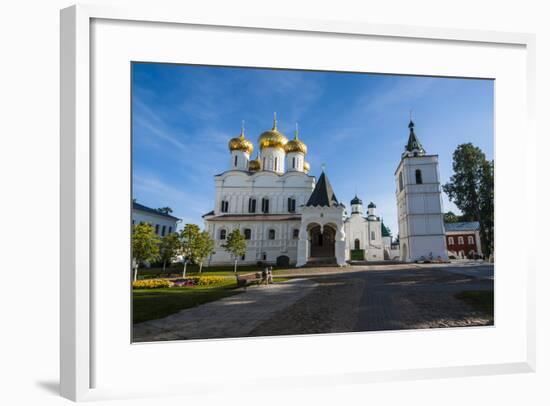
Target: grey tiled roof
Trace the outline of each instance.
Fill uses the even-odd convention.
[[[466,222],[446,223],[444,224],[445,228],[445,231],[474,231],[479,230],[480,227],[479,222],[475,221],[471,221],[473,222]]]
[[[180,219],[176,217],[169,214],[166,214],[161,212],[156,209],[151,208],[138,203],[134,201],[132,207],[134,210],[138,210],[142,211],[156,215],[163,217],[169,218],[175,220],[180,220]]]

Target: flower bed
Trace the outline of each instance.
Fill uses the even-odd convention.
[[[196,285],[203,286],[218,284],[225,282],[227,280],[225,277],[221,276],[198,276],[200,277],[195,277],[194,276],[193,281]]]
[[[172,286],[174,284],[170,281],[165,279],[146,279],[144,280],[138,280],[133,282],[133,289],[149,289],[164,288],[168,288]]]

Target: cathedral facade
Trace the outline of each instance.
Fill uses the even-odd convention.
[[[343,266],[351,259],[353,252],[363,252],[362,259],[384,259],[384,244],[381,220],[376,216],[374,202],[369,205],[367,217],[363,215],[362,203],[357,197],[351,202],[352,212],[348,218],[345,205],[338,201],[326,174],[322,172],[318,179],[309,174],[309,164],[306,159],[307,147],[299,138],[297,130],[292,141],[278,130],[276,117],[272,129],[261,134],[258,140],[259,152],[253,160],[254,144],[244,136],[244,127],[239,135],[229,141],[230,160],[229,169],[215,176],[215,209],[203,216],[205,227],[215,241],[215,251],[210,260],[210,264],[230,264],[234,259],[223,248],[228,235],[235,229],[239,229],[247,244],[246,254],[238,260],[242,263],[255,264],[259,262],[274,264],[303,266],[309,263],[332,263]]]
[[[421,148],[403,155],[397,171],[398,189],[399,230],[402,243],[401,249],[396,249],[389,232],[376,212],[376,204],[369,203],[365,215],[362,201],[356,196],[350,202],[351,212],[348,216],[345,205],[338,200],[324,170],[317,179],[309,174],[310,166],[306,159],[307,146],[299,137],[297,129],[291,141],[278,129],[275,116],[272,129],[264,132],[258,138],[259,152],[253,160],[254,144],[245,137],[244,128],[238,136],[229,140],[229,168],[215,177],[215,209],[203,216],[205,227],[215,242],[214,251],[208,263],[212,265],[233,263],[234,259],[223,247],[229,234],[237,228],[244,237],[248,248],[238,262],[251,264],[262,263],[282,265],[333,264],[344,266],[350,261],[379,261],[391,259],[412,260],[430,252],[436,256],[443,255],[438,244],[445,244],[440,201],[437,157],[424,155]],[[410,177],[418,168],[422,168],[425,183],[421,186],[411,184]],[[427,228],[423,229],[418,225],[424,222]]]

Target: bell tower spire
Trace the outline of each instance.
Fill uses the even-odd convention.
[[[420,156],[425,155],[425,151],[420,142],[414,130],[415,125],[412,119],[412,111],[410,114],[410,121],[408,125],[409,131],[409,136],[408,141],[405,147],[405,151],[402,156]]]

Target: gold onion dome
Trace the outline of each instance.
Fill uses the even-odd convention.
[[[307,147],[298,137],[298,127],[296,124],[296,129],[294,139],[290,141],[286,144],[284,148],[286,153],[296,152],[304,154],[304,155],[307,154]]]
[[[257,159],[250,160],[249,163],[249,167],[248,167],[251,172],[259,171],[261,168],[260,162],[258,157],[255,158]]]
[[[252,142],[245,138],[244,133],[244,123],[240,133],[241,134],[237,137],[230,139],[228,146],[230,150],[230,151],[239,150],[245,152],[246,152],[250,155],[253,151],[254,148]]]
[[[273,127],[271,130],[263,132],[259,137],[258,142],[260,149],[269,148],[279,148],[283,149],[288,140],[285,135],[278,131],[277,124],[276,115],[274,115],[274,120]]]
[[[306,161],[304,161],[303,167],[305,172],[307,172],[305,173],[309,172],[310,168],[310,164]]]

